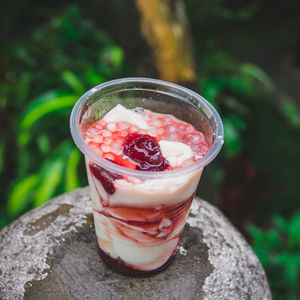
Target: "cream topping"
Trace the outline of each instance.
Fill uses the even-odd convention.
[[[127,122],[137,126],[142,129],[148,129],[150,128],[147,122],[145,121],[143,116],[131,110],[127,109],[121,105],[119,104],[118,104],[106,114],[103,118],[104,121],[108,123],[113,122]]]
[[[163,157],[168,160],[171,166],[173,167],[177,167],[182,166],[183,162],[193,157],[193,153],[189,145],[179,142],[170,141],[162,140],[163,141],[159,141],[159,143]]]

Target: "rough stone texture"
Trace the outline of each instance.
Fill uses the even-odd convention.
[[[107,268],[103,263],[98,254],[91,211],[91,204],[88,188],[83,188],[63,195],[40,207],[24,215],[0,232],[0,299],[136,299],[272,299],[264,271],[255,255],[244,239],[222,214],[219,210],[204,201],[198,199],[194,200],[188,222],[185,228],[180,245],[180,250],[174,262],[165,271],[150,278],[129,278],[115,273]]]

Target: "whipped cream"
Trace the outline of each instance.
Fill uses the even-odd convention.
[[[184,162],[192,158],[193,154],[192,150],[189,145],[187,145],[181,142],[177,142],[171,141],[161,140],[163,141],[159,141],[159,143],[163,157],[167,159],[172,167],[176,168],[182,166]]]
[[[104,116],[103,120],[108,123],[115,122],[127,122],[137,126],[142,129],[149,129],[149,125],[147,123],[143,118],[143,116],[133,111],[129,110],[122,106],[122,105],[118,104],[112,109]]]

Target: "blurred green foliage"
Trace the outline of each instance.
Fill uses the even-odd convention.
[[[244,156],[254,169],[267,177],[268,183],[261,193],[267,194],[256,209],[255,218],[250,221],[260,222],[276,213],[280,212],[285,215],[289,215],[298,204],[299,186],[298,182],[299,164],[295,163],[300,156],[300,142],[297,137],[300,133],[300,112],[293,99],[285,96],[280,98],[280,105],[275,102],[278,97],[276,89],[271,79],[263,70],[248,62],[237,62],[223,52],[218,50],[207,53],[199,61],[200,78],[199,83],[201,94],[213,104],[221,114],[224,127],[224,147],[211,168],[218,183],[222,183],[225,173],[231,170],[226,170],[226,165],[239,156]],[[261,196],[257,194],[257,199]]]
[[[7,204],[1,211],[0,217],[2,226],[30,208],[43,204],[54,196],[81,186],[86,183],[82,157],[70,137],[69,128],[69,115],[74,104],[81,95],[88,89],[107,80],[118,77],[122,77],[126,73],[123,61],[123,52],[107,35],[95,28],[91,20],[86,19],[76,6],[70,6],[58,15],[25,37],[13,41],[7,47],[2,60],[5,78],[0,86],[1,94],[0,102],[1,112],[4,116],[5,132],[2,132],[0,148],[1,159],[0,170],[2,195],[8,198]]]
[[[45,20],[38,26],[9,39],[9,43],[1,49],[0,119],[0,188],[2,192],[0,206],[0,228],[27,210],[42,204],[57,195],[87,184],[83,157],[74,145],[69,132],[69,117],[71,109],[79,97],[91,87],[111,79],[129,75],[122,49],[115,44],[107,34],[97,28],[77,6],[71,5],[59,12],[44,13]],[[300,156],[300,112],[293,99],[285,95],[274,104],[278,97],[276,88],[268,75],[254,64],[234,60],[226,52],[229,48],[233,54],[236,49],[254,49],[255,45],[248,32],[238,36],[235,29],[240,25],[249,23],[253,33],[262,30],[260,23],[252,22],[262,7],[268,7],[273,3],[260,1],[190,0],[185,2],[195,44],[199,92],[212,103],[222,115],[225,132],[225,142],[223,150],[211,167],[216,186],[222,186],[230,164],[237,157],[244,155],[255,170],[267,174],[270,185],[263,187],[269,194],[269,202],[261,202],[257,207],[252,221],[263,223],[273,215],[273,226],[268,232],[251,225],[248,229],[253,239],[253,247],[267,272],[275,299],[296,299],[299,294],[300,213],[295,213],[288,221],[277,214],[289,216],[298,206],[299,184],[299,169],[297,162]],[[232,211],[235,205],[231,202],[229,206]],[[228,32],[219,33],[226,27]],[[289,28],[295,27],[292,21]],[[23,6],[28,4],[23,0]]]
[[[289,220],[287,220],[276,214],[273,218],[273,227],[269,230],[262,230],[252,225],[248,225],[248,230],[252,237],[253,241],[252,245],[255,252],[259,258],[267,273],[269,282],[272,290],[274,299],[279,299],[294,300],[299,299],[300,292],[300,288],[299,284],[300,280],[300,211],[296,211]]]
[[[200,88],[204,97],[210,101],[215,107],[223,112],[222,115],[225,136],[224,153],[227,160],[242,152],[243,145],[242,134],[246,127],[245,118],[249,111],[249,104],[241,100],[255,97],[259,97],[259,93],[263,88],[271,92],[274,88],[273,83],[266,73],[256,66],[249,63],[239,63],[233,60],[224,53],[219,51],[215,51],[204,57],[201,61],[200,69],[202,74],[200,83]]]

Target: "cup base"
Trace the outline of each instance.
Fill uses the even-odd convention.
[[[122,275],[125,275],[131,277],[149,277],[155,275],[159,273],[168,267],[173,261],[175,257],[175,255],[173,255],[160,267],[156,269],[148,271],[143,271],[139,270],[126,266],[124,262],[120,259],[114,259],[107,255],[103,250],[98,247],[100,256],[107,266],[114,271]]]

